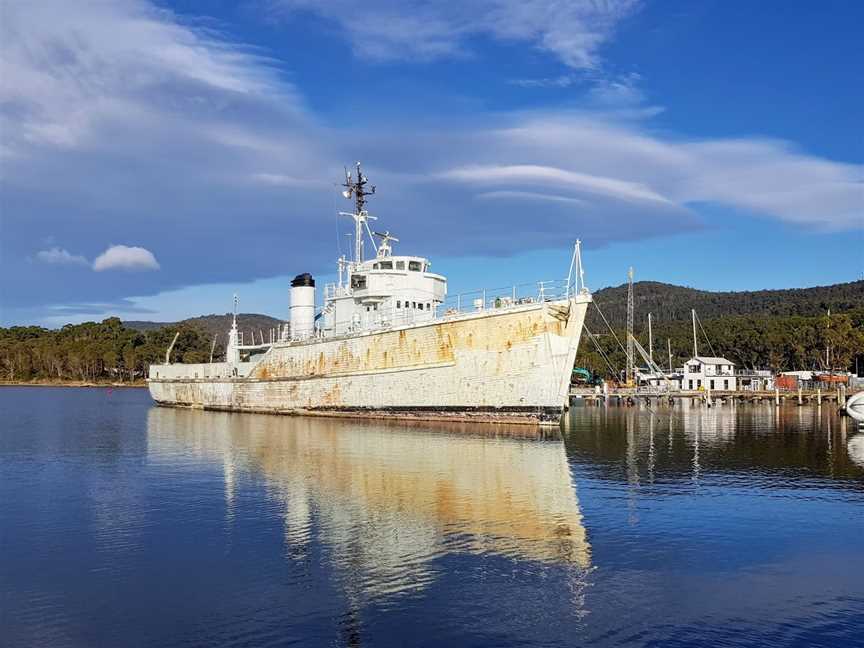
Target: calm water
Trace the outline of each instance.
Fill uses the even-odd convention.
[[[577,407],[560,436],[526,439],[524,430],[353,422],[153,409],[144,390],[2,388],[0,403],[0,644],[10,646],[417,645],[523,646],[580,645],[864,646],[864,433],[826,408],[738,405],[706,410],[684,406],[659,410]]]

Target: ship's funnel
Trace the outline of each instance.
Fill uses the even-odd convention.
[[[291,337],[300,340],[307,339],[312,336],[314,329],[315,303],[315,281],[311,274],[303,273],[295,277],[291,282],[290,315]]]

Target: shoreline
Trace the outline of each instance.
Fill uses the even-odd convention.
[[[143,381],[130,383],[93,382],[81,381],[1,381],[0,387],[66,387],[89,388],[146,388],[146,382]]]

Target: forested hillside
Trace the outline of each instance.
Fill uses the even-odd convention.
[[[700,318],[706,320],[729,316],[799,316],[810,317],[825,315],[829,309],[836,313],[847,311],[864,306],[864,281],[798,289],[730,292],[713,292],[649,281],[641,281],[634,284],[634,315],[637,322],[646,321],[650,311],[655,322],[680,321],[690,321],[690,309],[695,309]],[[594,293],[595,299],[611,322],[626,323],[627,293],[627,284],[605,288]]]
[[[864,281],[801,289],[736,292],[712,292],[648,281],[634,283],[634,331],[642,346],[648,347],[647,314],[652,313],[655,359],[661,367],[669,368],[668,350],[671,345],[673,367],[678,367],[693,354],[691,308],[696,310],[700,323],[697,338],[700,355],[723,355],[743,368],[767,368],[775,371],[794,370],[856,369],[856,358],[860,367],[864,370]],[[598,335],[595,340],[587,333],[583,338],[577,363],[610,377],[624,367],[626,358],[618,343],[625,345],[627,284],[597,291],[593,297],[599,309],[592,307],[586,320],[586,330]],[[617,342],[598,311],[603,312],[618,337]],[[830,349],[826,364],[826,347]],[[641,357],[637,357],[637,364],[642,365]]]
[[[231,326],[233,314],[227,313],[223,315],[212,314],[191,318],[176,322],[123,321],[123,325],[127,328],[145,332],[167,327],[187,327],[196,329],[212,339],[214,335],[223,338]],[[268,331],[272,328],[278,328],[283,322],[267,315],[247,313],[237,314],[238,322],[238,328],[244,333],[244,337],[249,338],[254,330],[256,340],[261,332],[268,338]]]

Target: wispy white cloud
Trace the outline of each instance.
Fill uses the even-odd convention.
[[[494,166],[474,166],[457,168],[441,173],[440,178],[478,184],[533,185],[544,185],[567,189],[581,193],[596,194],[623,200],[669,203],[668,199],[641,184],[609,177],[598,176],[554,167],[537,165],[498,165]]]
[[[568,187],[577,192],[592,190],[614,197],[652,197],[684,208],[699,203],[715,203],[730,206],[799,225],[816,225],[835,230],[863,228],[864,166],[838,162],[807,154],[782,141],[758,139],[689,140],[652,134],[641,121],[613,121],[596,114],[561,113],[516,116],[506,126],[486,131],[471,153],[471,166],[456,165],[442,172],[442,177],[453,180],[541,187]],[[532,165],[496,165],[500,159],[533,161]]]
[[[628,106],[641,104],[645,97],[640,85],[642,77],[635,72],[614,77],[607,76],[595,79],[588,93],[588,97],[594,105],[613,108],[621,106]]]
[[[376,60],[398,60],[408,58],[425,60],[468,55],[471,51],[470,38],[478,36],[490,37],[500,41],[527,43],[550,53],[572,69],[588,69],[597,67],[597,49],[612,36],[617,24],[635,11],[639,4],[637,0],[539,0],[475,0],[463,3],[446,3],[433,0],[370,0],[359,7],[353,0],[270,0],[270,7],[277,12],[310,11],[337,23],[350,41],[358,56]]]
[[[533,201],[531,202],[544,201],[562,203],[583,206],[589,203],[585,200],[568,196],[536,192],[504,190],[492,191],[478,193],[475,198],[486,200],[498,200],[507,201],[514,200]]]
[[[247,48],[227,42],[214,34],[181,26],[170,13],[136,0],[118,0],[72,4],[47,0],[38,2],[3,3],[0,36],[3,45],[0,60],[0,102],[5,144],[13,153],[27,144],[66,147],[99,144],[97,128],[106,121],[133,119],[142,123],[156,112],[176,113],[201,110],[215,92],[248,95],[279,91],[291,102],[292,88],[280,81],[273,62]],[[184,87],[198,87],[194,96],[179,91]]]
[[[568,88],[578,84],[584,82],[583,78],[574,74],[564,74],[552,77],[533,78],[517,79],[512,79],[508,81],[509,84],[525,88]]]
[[[78,255],[74,255],[65,249],[55,246],[48,249],[37,252],[35,256],[38,261],[52,265],[79,265],[88,266],[89,262],[84,256]]]
[[[264,185],[301,188],[322,187],[332,184],[321,178],[305,178],[273,173],[252,173],[248,178],[253,182]]]
[[[160,266],[152,252],[142,247],[119,245],[112,245],[95,259],[93,263],[93,270],[99,272],[110,270],[145,271],[159,270]]]

